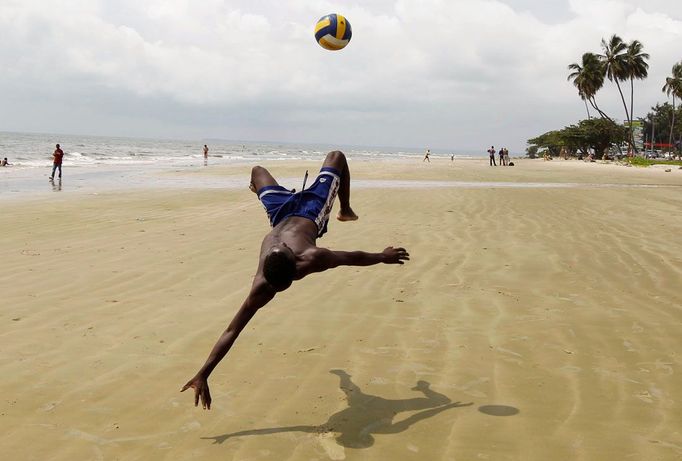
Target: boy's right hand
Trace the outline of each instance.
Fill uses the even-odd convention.
[[[193,388],[195,392],[195,407],[198,405],[200,399],[202,404],[203,409],[207,409],[210,410],[211,403],[211,399],[210,392],[208,384],[207,379],[197,375],[185,384],[181,390],[181,393],[190,388]]]

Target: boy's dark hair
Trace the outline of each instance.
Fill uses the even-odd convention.
[[[275,288],[279,290],[284,290],[290,286],[296,273],[296,269],[295,260],[287,253],[280,251],[271,251],[266,257],[264,261],[263,273],[267,282]]]

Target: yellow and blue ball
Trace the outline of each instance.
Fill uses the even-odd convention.
[[[319,19],[315,27],[315,38],[319,45],[328,50],[339,50],[344,48],[350,41],[352,34],[351,26],[345,17],[339,14],[328,14]]]

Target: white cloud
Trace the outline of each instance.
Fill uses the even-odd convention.
[[[577,0],[557,2],[557,15],[541,0],[478,1],[408,0],[335,3],[304,0],[284,2],[158,0],[146,1],[69,1],[49,2],[2,0],[0,62],[7,71],[0,75],[0,91],[12,94],[13,107],[0,108],[0,122],[17,130],[31,115],[22,112],[22,106],[40,107],[40,100],[73,104],[90,113],[102,113],[94,119],[119,132],[126,128],[126,108],[111,103],[112,94],[131,102],[131,111],[144,104],[153,135],[189,135],[236,136],[243,132],[264,139],[275,139],[274,133],[290,140],[436,146],[471,149],[494,142],[522,150],[527,137],[577,121],[584,111],[574,89],[566,80],[568,63],[577,62],[584,51],[598,51],[601,38],[617,33],[627,40],[639,39],[651,55],[650,79],[637,83],[636,106],[639,114],[663,98],[660,88],[673,63],[681,59],[682,7],[658,2]],[[350,20],[355,35],[344,51],[329,52],[315,45],[312,30],[317,18],[338,8]],[[601,105],[622,118],[616,90],[607,86],[599,94]],[[226,124],[196,116],[208,110],[248,114],[243,120],[231,120]],[[145,126],[138,113],[130,113],[130,125]],[[172,130],[164,134],[162,120],[173,119]],[[181,113],[170,117],[168,106]],[[82,120],[73,120],[74,127],[83,127]]]

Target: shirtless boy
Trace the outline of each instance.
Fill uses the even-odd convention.
[[[361,251],[338,251],[317,247],[316,240],[326,232],[330,213],[337,193],[341,206],[336,218],[341,221],[353,221],[359,219],[350,206],[350,176],[347,162],[343,152],[335,151],[329,153],[316,180],[308,189],[295,193],[279,185],[272,175],[263,167],[257,166],[252,169],[250,189],[255,192],[267,211],[272,229],[265,237],[261,245],[258,267],[250,292],[231,322],[215,344],[205,363],[193,378],[185,384],[181,391],[194,388],[196,407],[201,399],[203,409],[210,409],[211,397],[207,380],[212,371],[228,352],[243,329],[259,309],[273,299],[276,294],[289,288],[294,280],[299,280],[313,273],[320,272],[340,266],[368,266],[381,263],[390,264],[401,264],[410,257],[404,248],[389,247],[378,253],[369,253]]]

